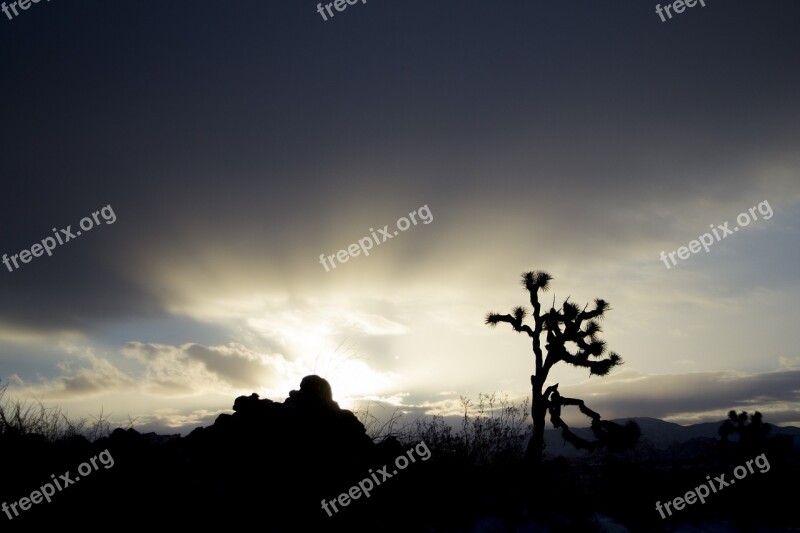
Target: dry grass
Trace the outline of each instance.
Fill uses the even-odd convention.
[[[99,415],[86,417],[75,420],[68,417],[57,407],[47,407],[40,401],[26,401],[17,399],[10,396],[7,390],[8,384],[0,384],[0,439],[5,439],[28,435],[39,435],[51,442],[59,441],[75,437],[82,436],[93,442],[100,438],[110,435],[112,430],[111,421],[102,410]],[[133,426],[134,420],[129,420],[129,427]]]
[[[423,440],[434,453],[467,460],[474,464],[514,461],[523,458],[525,437],[532,429],[529,413],[529,398],[518,405],[513,404],[506,394],[486,394],[480,393],[476,402],[462,396],[460,400],[463,413],[460,428],[456,429],[440,415],[431,415],[404,423],[403,416],[397,408],[383,423],[367,409],[357,413],[360,421],[365,425],[368,435],[376,442],[392,436],[405,444]]]

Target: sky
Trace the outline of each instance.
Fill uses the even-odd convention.
[[[553,275],[547,303],[610,301],[601,336],[625,361],[608,376],[590,378],[585,370],[557,365],[548,380],[608,418],[650,416],[683,424],[719,420],[731,409],[763,412],[768,423],[800,425],[800,352],[794,342],[799,300],[800,174],[800,4],[793,0],[708,0],[662,21],[651,2],[368,0],[323,18],[313,1],[163,2],[53,0],[0,18],[0,75],[2,79],[0,249],[9,263],[0,264],[0,378],[11,396],[60,407],[74,418],[101,413],[144,430],[185,433],[230,410],[236,396],[254,392],[280,402],[310,373],[326,377],[342,407],[374,413],[457,414],[461,398],[502,391],[516,401],[530,394],[531,342],[507,327],[489,328],[484,322],[487,311],[506,312],[529,301],[519,282],[521,273],[540,269]],[[679,250],[708,232],[709,249]]]

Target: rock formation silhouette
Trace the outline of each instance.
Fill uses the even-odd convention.
[[[292,390],[283,403],[260,398],[256,393],[238,397],[233,403],[234,414],[221,414],[211,426],[194,430],[186,439],[188,447],[204,476],[211,479],[218,493],[213,499],[232,498],[239,504],[256,505],[266,499],[283,509],[311,506],[324,495],[340,493],[353,475],[363,475],[378,456],[379,449],[366,434],[365,428],[351,411],[341,409],[333,399],[330,383],[318,376],[312,375],[302,379],[299,390]],[[259,486],[252,493],[238,489]],[[254,476],[262,477],[259,483],[253,483]]]
[[[143,434],[133,429],[119,429],[93,443],[82,437],[56,443],[45,442],[44,437],[4,435],[0,447],[7,458],[13,454],[17,460],[5,477],[15,485],[0,493],[10,503],[30,493],[29,481],[41,484],[51,479],[50,475],[76,470],[78,464],[106,448],[115,460],[115,466],[61,491],[45,509],[35,509],[15,519],[12,525],[36,526],[59,523],[80,509],[96,508],[95,517],[126,517],[125,524],[148,527],[157,516],[162,526],[169,524],[184,528],[216,526],[225,528],[264,524],[268,531],[328,530],[333,522],[320,508],[321,498],[334,498],[377,467],[391,461],[397,454],[396,443],[375,444],[367,435],[365,427],[351,411],[340,408],[326,379],[310,374],[283,402],[261,399],[257,393],[235,398],[232,414],[220,414],[212,425],[195,429],[186,437]],[[336,527],[342,527],[348,520],[363,519],[374,506],[371,501],[355,512],[336,517]]]

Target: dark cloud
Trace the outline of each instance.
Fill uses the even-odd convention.
[[[28,396],[41,397],[51,400],[66,400],[115,393],[134,393],[153,396],[185,396],[216,392],[234,395],[238,391],[268,388],[282,384],[294,369],[279,355],[262,355],[235,344],[208,347],[197,344],[175,346],[130,342],[123,347],[122,355],[141,364],[132,366],[111,355],[100,357],[85,349],[71,349],[72,357],[57,364],[59,375],[50,379],[40,379],[38,383],[25,381],[17,377],[17,389]]]
[[[90,352],[85,352],[80,361],[65,362],[58,365],[61,375],[51,380],[39,384],[27,386],[28,392],[32,390],[47,399],[55,398],[62,399],[78,398],[101,395],[113,391],[120,392],[134,389],[136,385],[134,380],[116,367],[107,359],[95,356]]]
[[[157,391],[174,394],[185,394],[187,390],[196,393],[212,390],[258,389],[271,386],[285,378],[292,366],[279,355],[264,355],[235,344],[223,346],[205,346],[192,343],[179,346],[159,345],[134,342],[129,342],[122,352],[130,358],[140,361],[145,365],[146,378],[143,382],[143,390]]]
[[[201,362],[208,371],[216,375],[222,380],[228,383],[233,387],[242,388],[252,387],[257,388],[274,380],[279,374],[259,360],[232,350],[214,349],[195,344],[184,347],[185,354],[190,358]]]
[[[442,245],[446,224],[482,206],[495,212],[537,213],[542,221],[563,226],[560,236],[579,233],[562,214],[569,213],[620,235],[637,226],[613,213],[636,206],[650,210],[690,195],[732,200],[764,179],[742,169],[765,161],[798,164],[791,156],[800,136],[800,74],[795,53],[798,36],[791,23],[800,13],[797,3],[783,0],[760,6],[737,0],[696,10],[662,24],[649,6],[556,3],[540,6],[518,0],[489,8],[482,2],[415,2],[374,4],[323,23],[310,5],[243,2],[222,10],[217,2],[178,2],[152,10],[91,0],[74,6],[47,5],[12,22],[0,38],[7,99],[1,138],[5,149],[0,169],[10,184],[0,202],[0,225],[12,229],[0,238],[2,251],[14,253],[103,205],[114,205],[120,220],[59,248],[53,258],[39,258],[16,273],[0,272],[0,320],[15,327],[88,330],[97,321],[155,316],[170,305],[156,280],[166,264],[202,268],[204,255],[230,258],[213,266],[226,271],[250,262],[277,278],[293,278],[298,257],[339,249],[372,225],[391,221],[427,201],[441,217],[439,236],[414,235],[413,256],[401,242],[384,256],[401,265]]]

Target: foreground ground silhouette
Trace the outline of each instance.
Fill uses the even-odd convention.
[[[7,465],[1,495],[8,504],[18,500],[69,470],[73,481],[53,496],[51,502],[42,502],[24,511],[18,507],[0,516],[4,525],[24,527],[75,520],[94,528],[91,522],[106,520],[145,527],[158,523],[180,526],[243,526],[257,524],[276,531],[349,526],[354,517],[342,512],[331,518],[321,508],[321,499],[331,500],[369,474],[369,468],[379,468],[404,452],[395,439],[375,445],[353,413],[340,408],[333,398],[329,383],[318,376],[307,376],[284,402],[276,402],[253,395],[236,398],[232,414],[221,414],[211,426],[197,429],[185,438],[143,435],[132,429],[116,429],[110,436],[91,443],[80,437],[52,443],[36,435],[8,435],[0,442]],[[77,466],[106,449],[115,463],[109,468],[102,467],[75,483]],[[358,502],[360,519],[371,514],[386,498],[379,495]],[[416,474],[409,468],[405,483],[414,482]],[[394,491],[389,485],[379,488],[390,497]]]
[[[452,447],[431,445],[430,461],[417,461],[398,473],[394,467],[396,457],[410,452],[417,442],[401,444],[394,438],[375,445],[353,413],[338,408],[327,380],[308,375],[283,403],[260,398],[255,394],[235,398],[233,414],[221,414],[212,426],[197,429],[182,439],[119,429],[92,444],[80,437],[53,443],[35,435],[3,434],[0,444],[4,464],[0,501],[11,504],[67,471],[75,478],[78,465],[107,450],[113,461],[56,493],[50,503],[39,502],[10,519],[0,512],[4,529],[27,531],[73,524],[87,532],[139,528],[147,530],[257,528],[263,531],[647,531],[756,531],[768,525],[778,531],[799,525],[794,506],[800,459],[790,439],[764,439],[755,450],[751,441],[738,454],[735,439],[727,439],[723,451],[720,440],[704,439],[660,455],[645,444],[624,454],[594,453],[581,460],[557,458],[534,467],[513,459],[476,464]],[[756,452],[766,453],[771,467],[768,472],[749,475],[738,484],[662,520],[654,505],[685,494],[709,476],[725,473]],[[372,490],[370,496],[352,500],[335,513],[326,513],[321,506],[384,468],[391,477]]]

